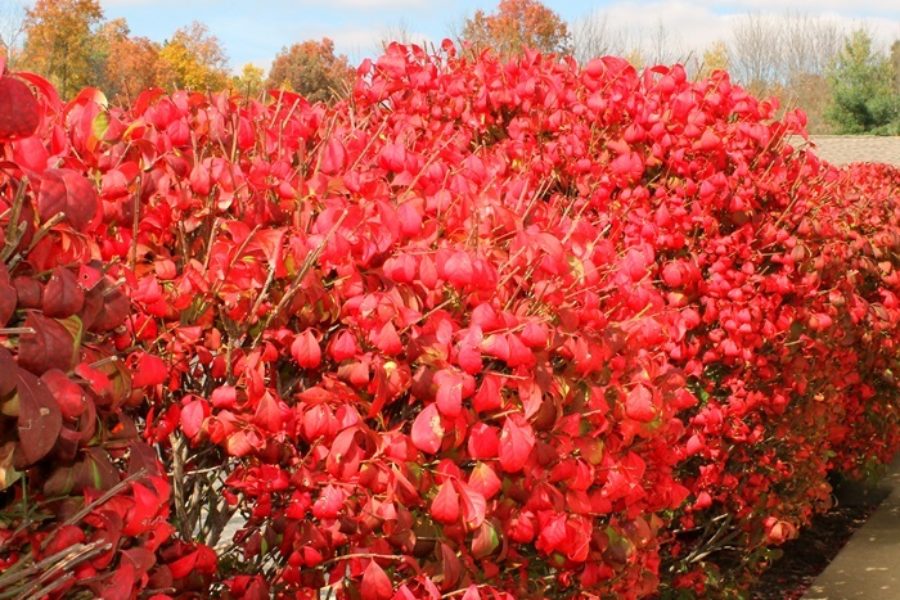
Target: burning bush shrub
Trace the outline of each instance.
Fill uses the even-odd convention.
[[[580,67],[570,60],[530,53],[513,62],[458,56],[448,43],[438,56],[398,45],[360,67],[352,98],[329,108],[283,91],[256,102],[220,94],[144,92],[128,110],[110,109],[95,89],[62,106],[40,80],[34,118],[4,121],[3,216],[7,246],[0,287],[9,303],[2,399],[52,414],[37,421],[48,431],[78,422],[77,406],[94,405],[101,430],[29,443],[23,416],[4,409],[4,449],[27,479],[5,478],[9,506],[46,505],[46,522],[10,519],[21,549],[39,562],[42,534],[74,544],[102,538],[106,561],[88,555],[64,585],[173,596],[216,590],[234,598],[315,597],[326,588],[346,598],[642,597],[664,589],[722,594],[763,567],[770,551],[830,503],[829,471],[863,472],[896,450],[900,242],[897,170],[881,165],[836,169],[787,139],[804,133],[804,116],[754,98],[721,73],[691,82],[680,65],[638,71],[610,56]],[[50,502],[53,468],[73,470],[65,501]],[[23,403],[20,379],[40,377],[48,392]],[[18,554],[4,549],[7,564],[25,565]],[[235,513],[240,530],[221,539]]]

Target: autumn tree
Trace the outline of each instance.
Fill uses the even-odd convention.
[[[494,13],[487,14],[480,9],[464,23],[461,36],[462,40],[471,44],[476,50],[491,48],[502,56],[512,56],[520,53],[528,47],[546,53],[570,53],[572,49],[571,38],[566,23],[554,12],[537,0],[501,0]]]
[[[725,70],[729,69],[728,50],[727,46],[723,40],[717,40],[704,50],[699,68],[698,78],[707,78],[713,71],[720,70]]]
[[[251,63],[246,63],[242,68],[240,75],[234,76],[232,79],[231,86],[233,90],[240,94],[250,97],[256,96],[263,90],[264,84],[265,73],[263,69]]]
[[[24,29],[26,37],[22,59],[24,67],[47,76],[65,98],[70,96],[83,86],[90,82],[92,74],[92,42],[95,29],[102,19],[103,14],[98,0],[37,0],[31,8],[27,9]]]
[[[354,72],[345,56],[335,54],[333,41],[324,37],[321,41],[310,40],[295,44],[288,48],[284,48],[275,58],[268,77],[267,86],[272,88],[287,87],[306,96],[311,101],[329,101],[343,94],[353,76]]]
[[[127,22],[123,19],[114,19],[103,24],[96,33],[94,47],[94,85],[103,90],[109,98],[132,98],[143,89],[157,85],[160,48],[158,44],[144,37],[132,37]]]
[[[228,61],[218,39],[212,35],[204,24],[194,21],[190,26],[178,29],[169,40],[165,42],[159,52],[160,65],[159,78],[164,85],[197,90],[224,88],[228,82]]]
[[[828,79],[831,89],[831,102],[825,115],[833,124],[839,133],[872,133],[889,134],[900,133],[900,96],[896,92],[890,57],[874,51],[872,37],[864,30],[860,29],[853,32],[848,38],[828,74]]]

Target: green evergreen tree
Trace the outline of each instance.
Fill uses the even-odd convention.
[[[838,134],[870,133],[886,135],[900,134],[900,97],[895,86],[894,67],[890,58],[874,51],[872,38],[863,30],[856,30],[848,37],[828,75],[832,98],[825,116],[832,124]]]

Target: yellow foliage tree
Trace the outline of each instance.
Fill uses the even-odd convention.
[[[699,72],[699,78],[707,78],[713,71],[720,70],[727,70],[729,66],[728,49],[724,41],[719,40],[714,42],[705,50],[703,54]]]
[[[92,42],[95,28],[102,21],[103,13],[98,0],[38,0],[26,11],[25,28],[26,41],[23,51],[21,64],[23,68],[43,74],[55,85],[63,97],[69,97],[92,80]]]
[[[242,68],[240,75],[232,77],[231,87],[238,93],[250,97],[256,96],[263,90],[264,78],[265,73],[263,69],[251,63],[246,63]]]
[[[179,88],[198,90],[225,88],[228,82],[228,71],[227,58],[217,38],[211,34],[205,25],[195,21],[190,26],[178,29],[159,51],[160,65],[159,77],[162,83]]]

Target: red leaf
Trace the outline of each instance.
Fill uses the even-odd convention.
[[[522,341],[531,348],[542,348],[546,346],[548,338],[548,331],[547,327],[544,323],[536,322],[529,322],[525,327],[520,336]]]
[[[482,378],[482,382],[472,401],[474,409],[479,412],[487,412],[499,409],[501,405],[501,397],[500,393],[501,385],[501,381],[499,377],[493,374],[487,374]]]
[[[234,408],[237,400],[237,389],[233,386],[227,385],[223,385],[213,390],[210,399],[212,406],[216,408]]]
[[[17,291],[8,278],[4,279],[0,276],[0,327],[5,327],[9,322],[14,313],[17,306]],[[0,264],[0,274],[5,270],[5,265]]]
[[[489,500],[499,492],[502,486],[502,483],[491,466],[483,462],[479,462],[475,466],[470,474],[468,481],[469,487],[482,495],[485,499]]]
[[[429,404],[417,416],[413,423],[412,427],[411,438],[414,445],[420,450],[427,453],[434,454],[440,449],[445,432],[440,415],[435,404]]]
[[[17,427],[22,452],[27,464],[33,464],[48,454],[55,444],[60,433],[62,425],[62,414],[47,386],[35,376],[22,369],[17,369],[16,390],[19,400],[19,411]]]
[[[324,148],[322,155],[320,168],[323,173],[327,175],[334,175],[340,172],[344,169],[346,161],[346,152],[342,143],[336,136],[331,136]]]
[[[184,578],[195,572],[206,575],[215,573],[217,566],[217,557],[214,551],[206,545],[201,544],[197,544],[196,548],[197,549],[174,561],[168,565],[172,575],[176,579]]]
[[[402,233],[409,237],[417,235],[422,230],[422,217],[415,205],[411,202],[406,202],[398,207],[397,211],[397,215]]]
[[[500,334],[493,334],[486,337],[482,342],[481,349],[487,354],[495,357],[504,361],[508,361],[510,356],[509,342],[506,335]]]
[[[160,499],[155,492],[138,483],[132,483],[132,494],[134,499],[134,503],[132,508],[126,516],[124,524],[123,533],[127,535],[138,535],[148,530],[152,524],[152,520],[157,514],[161,505]]]
[[[38,375],[52,368],[57,368],[64,371],[69,371],[74,364],[75,352],[75,341],[71,333],[59,322],[32,311],[26,318],[24,326],[31,329],[35,333],[26,333],[21,335],[19,339],[19,347],[18,362],[20,366]]]
[[[266,391],[261,397],[253,418],[253,423],[265,430],[274,433],[281,431],[286,415],[290,413],[289,409],[283,402],[278,399],[270,392]]]
[[[119,470],[112,463],[108,454],[104,449],[97,447],[89,447],[84,450],[85,456],[84,460],[77,464],[75,470],[75,482],[78,489],[92,488],[98,490],[108,490],[120,481]]]
[[[236,431],[229,436],[226,442],[226,450],[230,456],[239,457],[245,456],[253,450],[253,446],[246,432],[242,431]]]
[[[130,600],[133,596],[136,579],[135,569],[132,563],[128,561],[122,561],[115,570],[112,575],[100,588],[100,597],[104,600]]]
[[[71,546],[85,541],[85,533],[81,528],[73,525],[64,525],[50,534],[47,540],[48,542],[44,551],[47,556],[52,555]]]
[[[152,551],[144,547],[134,547],[126,550],[122,551],[123,558],[132,564],[135,570],[136,577],[140,578],[156,563],[156,557]]]
[[[464,483],[457,481],[455,485],[461,497],[462,503],[462,513],[464,522],[469,530],[473,530],[481,526],[485,519],[486,513],[486,499],[481,493],[471,488]]]
[[[67,169],[49,169],[44,172],[40,185],[40,191],[38,197],[38,209],[40,217],[44,220],[48,220],[58,213],[63,213],[68,222],[78,231],[88,231],[99,216],[99,205],[95,189],[81,173]]]
[[[505,337],[509,348],[509,355],[505,363],[514,368],[523,366],[528,367],[534,366],[536,360],[533,352],[521,341],[517,335],[511,333]]]
[[[47,167],[50,156],[40,136],[35,135],[12,141],[13,156],[13,160],[24,168],[39,173],[43,172]]]
[[[308,369],[313,369],[318,367],[321,362],[321,350],[318,342],[312,330],[308,329],[295,337],[291,347],[291,354],[295,361],[302,367]]]
[[[363,574],[362,580],[361,591],[363,600],[389,600],[393,595],[393,587],[389,578],[383,569],[372,559]]]
[[[201,573],[209,575],[215,573],[217,566],[217,556],[214,550],[203,544],[198,544],[198,556],[196,564],[196,569]]]
[[[278,265],[281,255],[282,243],[285,233],[285,228],[280,228],[276,229],[267,229],[258,231],[253,235],[251,240],[247,244],[247,250],[261,252],[266,259],[268,266],[274,269]]]
[[[91,326],[91,331],[101,332],[113,330],[123,324],[130,312],[131,307],[128,299],[118,289],[111,289],[103,284],[94,289],[103,296],[103,306],[96,316]]]
[[[5,396],[15,388],[16,384],[17,367],[12,355],[6,348],[0,346],[0,396]]]
[[[499,461],[503,470],[510,473],[521,471],[526,463],[535,444],[535,438],[532,428],[519,414],[509,415],[505,420],[499,443]]]
[[[350,331],[343,330],[332,340],[329,349],[329,354],[335,361],[340,362],[356,356],[360,351],[356,338]]]
[[[57,267],[46,284],[42,298],[42,307],[45,315],[51,317],[66,318],[81,311],[85,301],[84,291],[79,285],[74,273],[67,268]]]
[[[0,77],[0,141],[7,141],[14,138],[22,138],[32,135],[38,127],[40,120],[40,106],[28,86],[22,82],[11,77]]]
[[[436,394],[436,405],[441,414],[451,418],[459,416],[462,411],[462,404],[463,384],[462,377],[457,373],[447,369],[437,372],[434,378],[435,383],[438,387]]]
[[[677,288],[682,286],[683,282],[683,274],[682,269],[679,263],[670,261],[664,265],[661,273],[664,283],[671,288]]]
[[[193,571],[198,559],[198,551],[194,551],[174,561],[168,565],[170,571],[173,578],[180,579],[188,576]]]
[[[193,399],[183,406],[180,417],[181,429],[190,440],[197,436],[201,429],[203,421],[209,412],[208,406],[205,400],[199,399]]]
[[[346,498],[343,492],[335,486],[329,484],[323,489],[318,498],[313,504],[312,511],[314,516],[319,519],[335,519],[340,513]]]
[[[32,277],[24,276],[18,276],[13,279],[12,284],[15,289],[19,308],[40,308],[42,301],[43,287],[41,283]]]
[[[165,363],[160,357],[143,352],[131,355],[129,363],[134,365],[132,372],[132,385],[135,387],[152,387],[163,383],[167,381],[169,373]]]
[[[51,369],[42,374],[41,379],[47,387],[54,398],[64,419],[75,419],[83,413],[87,406],[83,388],[73,381],[63,372],[57,369]]]
[[[644,386],[638,383],[629,393],[626,399],[625,407],[627,416],[632,419],[643,422],[647,422],[652,421],[655,416],[655,408],[652,401],[652,393]]]
[[[471,283],[473,279],[474,272],[472,262],[470,256],[465,251],[458,251],[451,255],[444,264],[444,269],[443,277],[458,287],[462,287]]]
[[[440,487],[438,493],[432,501],[430,512],[433,518],[439,522],[447,524],[454,523],[458,521],[460,514],[460,506],[459,497],[451,481],[447,480]]]
[[[477,559],[483,559],[492,554],[496,550],[500,543],[500,539],[495,527],[490,523],[486,522],[481,524],[473,538],[471,546],[473,556]],[[473,598],[478,599],[479,597],[476,586],[471,586],[462,599]],[[474,596],[469,594],[474,592]]]
[[[706,152],[713,150],[721,146],[721,139],[710,129],[706,129],[699,140],[694,144],[694,148]]]
[[[402,349],[402,343],[394,325],[389,320],[379,331],[373,341],[375,345],[383,353],[388,356],[394,356],[400,353]]]
[[[467,447],[470,457],[481,460],[486,459],[492,459],[497,457],[499,445],[499,430],[495,427],[479,422],[472,426],[470,430]]]

